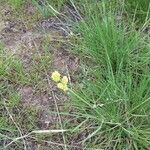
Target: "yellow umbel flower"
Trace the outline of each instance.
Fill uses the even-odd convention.
[[[61,76],[59,72],[58,71],[54,71],[51,76],[52,80],[56,82],[59,82],[60,80],[60,76]]]
[[[68,81],[68,77],[67,76],[63,76],[61,80],[61,75],[58,71],[54,71],[51,76],[52,80],[56,82],[59,82],[57,85],[58,88],[64,91],[64,92],[68,90],[68,85],[67,87]]]
[[[67,85],[68,81],[68,77],[67,76],[63,76],[62,80],[61,81],[62,84]]]
[[[68,89],[67,85],[62,83],[58,83],[57,86],[58,88],[64,91],[67,91]]]

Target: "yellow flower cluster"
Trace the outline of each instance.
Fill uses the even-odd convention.
[[[65,91],[69,90],[68,89],[68,85],[67,87],[68,81],[68,80],[67,76],[63,76],[61,79],[61,75],[58,71],[54,71],[51,76],[51,79],[56,82],[58,82],[57,87],[62,90]]]
[[[56,82],[59,82],[60,80],[60,76],[61,76],[59,72],[58,71],[54,71],[51,76],[52,80]]]

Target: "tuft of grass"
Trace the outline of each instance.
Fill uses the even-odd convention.
[[[28,79],[25,73],[22,62],[14,56],[8,56],[2,49],[1,52],[1,56],[0,58],[1,62],[0,77],[3,82],[8,82],[8,81],[12,83],[17,84],[21,83],[24,84],[28,82]]]
[[[16,10],[21,8],[25,2],[25,0],[8,0],[8,2],[15,10],[16,8]]]
[[[150,145],[149,137],[150,137],[149,123],[150,103],[150,77],[149,68],[150,61],[149,44],[144,39],[148,38],[147,35],[143,38],[140,31],[136,31],[131,25],[126,26],[122,20],[122,23],[118,22],[114,13],[105,9],[105,5],[104,3],[99,7],[100,17],[98,13],[94,13],[80,22],[77,28],[81,36],[81,42],[74,50],[82,56],[81,59],[85,62],[84,64],[88,68],[82,72],[82,78],[80,85],[76,85],[74,90],[71,94],[72,98],[72,104],[76,110],[74,115],[78,118],[81,118],[78,130],[82,133],[83,132],[87,133],[86,129],[88,129],[88,135],[80,142],[91,148],[112,149],[149,149]],[[83,121],[85,125],[82,125]]]
[[[127,11],[127,12],[132,19],[134,16],[135,22],[136,20],[137,25],[142,24],[144,24],[146,19],[148,19],[150,16],[150,1],[148,0],[140,1],[142,0],[133,0],[135,1],[131,0],[126,0],[125,3],[125,8]]]

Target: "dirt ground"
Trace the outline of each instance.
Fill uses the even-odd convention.
[[[32,57],[36,51],[41,56],[43,52],[43,45],[45,41],[49,48],[51,52],[52,56],[52,62],[51,71],[47,73],[49,78],[52,71],[57,70],[63,74],[68,76],[71,82],[73,77],[72,76],[79,68],[79,59],[66,51],[66,45],[61,42],[67,40],[70,33],[69,26],[66,25],[65,18],[63,21],[56,17],[50,17],[47,19],[40,19],[31,24],[28,28],[28,23],[24,19],[16,18],[12,10],[8,7],[4,7],[0,6],[0,42],[3,44],[8,55],[14,55],[21,59],[27,72],[29,67],[34,63]],[[57,113],[55,114],[49,113],[52,112],[63,111],[63,108],[66,101],[68,101],[68,97],[62,92],[57,89],[52,81],[49,79],[47,85],[42,89],[38,90],[40,91],[39,93],[34,85],[17,85],[16,91],[21,94],[21,102],[24,107],[28,107],[32,106],[37,108],[39,110],[37,127],[42,130],[49,129],[56,129],[60,127],[60,123],[63,119],[61,117],[61,121]],[[50,142],[47,140],[39,142],[35,137],[29,137],[32,139],[26,139],[27,149],[38,150],[36,149],[45,150],[50,148],[53,149],[63,149],[63,145],[57,143],[63,143],[63,138],[61,133],[60,135],[54,136],[52,142]],[[66,6],[64,8],[64,12],[71,17],[76,20],[80,19],[79,18],[72,9]],[[32,15],[36,9],[29,4],[26,9],[26,15]],[[69,143],[71,147],[68,149],[81,149],[75,143],[75,141],[70,141]]]

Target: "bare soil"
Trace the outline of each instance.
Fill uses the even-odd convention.
[[[43,41],[47,40],[53,49],[52,54],[53,58],[52,65],[52,70],[48,74],[50,75],[52,71],[57,70],[63,74],[68,75],[71,80],[71,73],[76,72],[79,68],[79,59],[69,53],[64,49],[66,48],[60,41],[65,41],[70,31],[67,23],[63,22],[56,17],[51,17],[47,19],[43,19],[38,21],[33,24],[31,28],[27,28],[25,20],[21,20],[14,18],[12,10],[8,7],[4,8],[0,7],[0,42],[4,44],[5,49],[8,51],[8,55],[15,55],[19,57],[22,61],[26,69],[32,64],[32,56],[34,52],[34,49],[39,49],[39,53],[43,53],[42,45]],[[55,98],[57,98],[57,104],[59,111],[63,111],[63,107],[68,98],[67,96],[57,89],[52,81],[48,85],[50,89],[40,92],[36,91],[34,85],[28,86],[30,85],[22,85],[17,87],[17,91],[21,94],[21,102],[24,107],[28,107],[32,106],[39,109],[39,115],[37,127],[42,130],[47,129],[55,129],[60,128],[59,123],[58,114],[53,114],[50,112],[56,112],[56,106],[52,92],[55,94]],[[47,142],[37,142],[37,139],[29,141],[27,140],[28,145],[28,149],[36,150],[37,149],[45,150],[50,148],[55,149],[63,149],[63,146],[58,146],[57,142],[58,143],[63,143],[62,136],[62,135],[53,137],[54,141],[50,144]],[[72,15],[73,19],[78,20],[79,18],[70,8],[66,6],[64,11],[65,11],[67,15],[70,14]],[[30,4],[27,8],[27,14],[32,15],[34,11],[34,9]],[[74,141],[72,141],[72,142],[74,146]],[[80,149],[79,148],[74,149]]]

